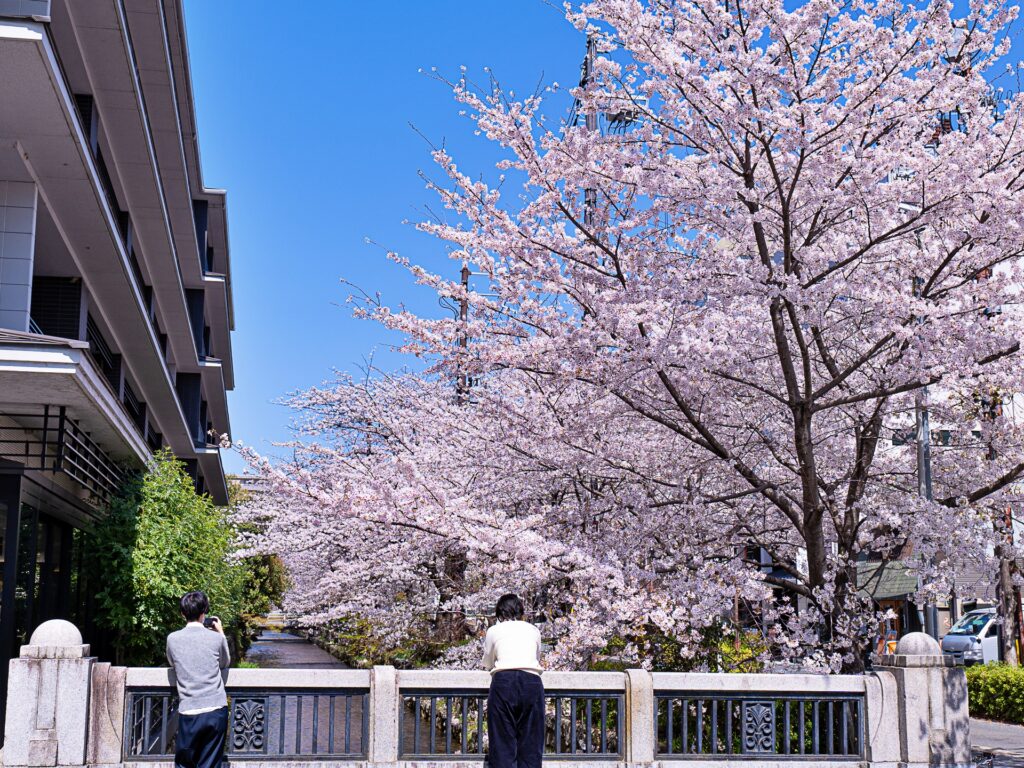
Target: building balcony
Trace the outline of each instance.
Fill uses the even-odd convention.
[[[0,456],[26,463],[27,468],[59,471],[71,477],[100,500],[108,496],[121,478],[117,466],[140,466],[151,457],[150,447],[126,408],[116,397],[108,381],[93,359],[87,342],[12,331],[0,330],[0,416],[6,416],[23,430],[25,435],[16,439],[10,431],[5,432],[5,442],[0,442]],[[9,429],[20,429],[8,422]]]
[[[45,405],[21,409],[7,408],[0,411],[0,457],[16,461],[27,470],[36,470],[46,473],[62,473],[74,481],[83,494],[83,501],[92,507],[101,508],[120,490],[126,477],[125,468],[111,457],[80,423],[68,415],[69,407]]]

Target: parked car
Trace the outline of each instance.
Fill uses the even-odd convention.
[[[941,640],[941,647],[944,654],[948,654],[967,665],[997,661],[999,657],[998,625],[995,608],[973,610],[964,614]]]

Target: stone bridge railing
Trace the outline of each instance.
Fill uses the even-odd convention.
[[[932,639],[916,634],[901,641],[899,655],[887,657],[883,666],[865,675],[651,673],[644,671],[546,673],[547,719],[545,758],[570,766],[592,764],[694,768],[743,762],[760,768],[831,763],[864,766],[969,766],[970,760],[966,684],[962,670],[948,665]],[[483,672],[399,671],[387,666],[369,670],[232,669],[227,678],[230,706],[227,758],[248,768],[309,768],[320,763],[363,768],[400,764],[407,768],[470,768],[486,755],[485,702],[489,676]],[[176,698],[168,669],[115,667],[91,658],[76,629],[65,622],[50,622],[40,627],[10,666],[4,766],[130,766],[156,768],[173,764]]]

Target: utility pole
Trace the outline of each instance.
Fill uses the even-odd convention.
[[[931,465],[931,449],[930,422],[928,406],[928,387],[926,384],[915,393],[915,411],[918,485],[918,495],[929,502],[933,501],[933,491]],[[924,627],[926,633],[937,640],[939,639],[939,631],[938,610],[934,600],[929,600],[924,607]],[[916,297],[920,297],[923,281],[918,277],[914,277],[912,293]]]
[[[930,424],[928,406],[928,389],[926,385],[916,393],[915,400],[915,410],[917,453],[918,487],[918,495],[930,502],[933,498],[930,446]],[[934,601],[929,601],[925,607],[925,632],[934,638],[939,640],[938,613],[937,607]]]
[[[470,270],[467,263],[463,263],[461,271],[461,283],[463,291],[459,301],[459,318],[461,327],[459,339],[460,355],[460,370],[456,386],[457,402],[461,405],[468,394],[469,388],[469,376],[467,371],[468,337],[468,316],[469,308],[468,297]]]
[[[1023,648],[1021,634],[1024,629],[1024,622],[1021,617],[1021,590],[1014,584],[1018,569],[1015,557],[1013,520],[1011,507],[1006,504],[1001,515],[997,514],[993,521],[994,532],[997,538],[994,552],[998,561],[996,584],[997,615],[1001,621],[1000,632],[1000,660],[1016,667],[1020,662],[1020,655]],[[993,422],[1002,414],[1000,396],[997,391],[992,393],[988,402],[982,397],[982,415]],[[989,446],[989,460],[995,460],[997,455],[994,445]]]
[[[586,88],[593,74],[596,51],[596,38],[592,35],[588,35],[585,59],[583,63],[580,84],[580,88]],[[587,187],[584,191],[584,223],[588,230],[592,231],[595,210],[597,205],[597,189]],[[585,116],[585,127],[590,134],[599,129],[599,120],[597,111],[591,108]]]

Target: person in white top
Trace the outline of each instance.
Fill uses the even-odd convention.
[[[490,768],[540,768],[543,751],[545,724],[544,688],[540,677],[542,670],[540,662],[541,638],[539,630],[533,625],[523,620],[524,610],[522,601],[515,594],[506,594],[499,598],[496,609],[497,623],[489,628],[485,636],[483,666],[493,673],[488,697],[487,716],[489,740],[488,761]]]

